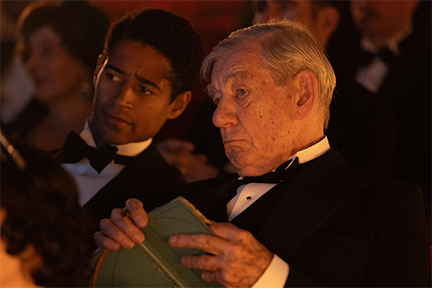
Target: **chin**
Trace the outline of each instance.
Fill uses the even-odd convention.
[[[229,159],[231,163],[235,168],[238,174],[243,177],[246,176],[253,176],[248,174],[250,174],[250,169],[248,169],[248,167],[242,164],[241,164],[233,159]]]
[[[239,176],[246,177],[255,177],[260,176],[266,173],[260,173],[255,169],[248,169],[247,167],[245,168],[237,168],[237,173]]]
[[[128,138],[123,135],[122,135],[117,131],[113,131],[110,129],[101,129],[104,140],[107,144],[118,145],[122,145],[131,142]]]
[[[108,140],[109,143],[113,145],[122,145],[127,144],[133,142],[125,139],[119,138],[112,138]]]

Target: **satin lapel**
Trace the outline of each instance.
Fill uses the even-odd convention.
[[[210,219],[218,222],[221,221],[226,222],[228,221],[226,213],[226,199],[231,197],[232,191],[232,187],[235,183],[238,176],[236,175],[232,175],[227,177],[221,178],[221,180],[216,183],[212,183],[206,184],[201,187],[200,192],[197,197],[193,201],[194,205],[205,215]]]
[[[147,149],[137,156],[135,160],[124,168],[119,174],[109,182],[91,199],[83,206],[93,213],[94,210],[97,214],[105,214],[108,205],[116,207],[123,207],[126,200],[132,197],[137,197],[145,203],[145,199],[150,199],[153,195],[164,182],[169,171],[170,167],[162,157],[154,144],[151,144]]]
[[[280,183],[271,189],[267,192],[255,202],[236,217],[230,222],[240,228],[247,230],[256,236],[258,231],[260,231],[267,219],[262,215],[267,215],[271,212],[278,201],[280,196],[286,191],[288,186],[290,185],[289,181],[285,181]]]
[[[257,235],[257,238],[274,253],[278,254],[286,259],[291,256],[294,252],[305,240],[310,235],[338,209],[344,203],[364,188],[371,183],[372,179],[366,176],[358,176],[354,173],[352,173],[354,168],[345,162],[336,151],[332,150],[318,159],[303,171],[282,196],[267,219],[261,230]]]

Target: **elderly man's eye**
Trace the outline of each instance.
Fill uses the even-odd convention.
[[[246,95],[249,91],[246,89],[238,89],[237,92],[238,95],[241,96]]]

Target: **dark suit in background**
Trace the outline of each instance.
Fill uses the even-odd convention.
[[[431,160],[431,97],[432,93],[431,86],[431,37],[429,24],[429,33],[419,29],[414,30],[412,34],[399,44],[400,55],[389,62],[389,71],[376,94],[373,101],[363,101],[366,105],[375,106],[377,112],[382,107],[395,118],[396,125],[391,125],[387,131],[383,131],[382,135],[376,134],[375,141],[382,142],[394,126],[397,132],[393,147],[389,147],[390,151],[394,149],[395,160],[388,164],[393,164],[391,176],[403,181],[419,185],[423,192],[424,205],[428,223],[428,231],[430,231],[431,201]],[[334,61],[335,70],[338,78],[343,79],[348,77],[353,79],[364,53],[360,48],[349,52],[338,61]],[[382,126],[382,122],[375,121],[376,125]],[[386,121],[394,121],[387,117]],[[390,152],[383,149],[383,153]],[[354,99],[352,104],[345,105],[355,105]],[[330,142],[333,137],[329,136]]]
[[[391,176],[394,174],[394,168],[396,160],[396,141],[398,134],[398,128],[396,115],[392,109],[381,99],[355,82],[352,78],[341,75],[337,81],[337,85],[330,108],[330,115],[329,126],[325,133],[328,136],[331,147],[337,148],[342,157],[354,166],[368,170],[382,175]]]
[[[415,31],[399,44],[399,55],[388,62],[389,71],[375,95],[376,100],[368,104],[372,106],[382,106],[390,110],[395,115],[398,132],[396,142],[396,155],[398,159],[395,163],[393,176],[401,180],[416,184],[430,192],[431,176],[431,49],[431,35],[422,31]],[[354,79],[357,69],[362,66],[365,52],[358,47],[333,61],[338,82],[342,82],[346,78]]]

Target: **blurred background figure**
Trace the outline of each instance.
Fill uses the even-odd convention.
[[[38,1],[26,7],[18,21],[19,38],[17,49],[34,84],[34,97],[15,121],[6,125],[6,129],[14,137],[20,138],[42,150],[53,150],[61,147],[70,131],[81,131],[91,110],[93,90],[92,85],[92,79],[98,56],[103,48],[103,39],[110,22],[103,12],[83,1]]]
[[[323,47],[326,48],[331,36],[338,27],[340,18],[340,8],[342,4],[338,1],[322,1],[304,0],[286,1],[264,0],[253,0],[252,5],[254,13],[253,23],[264,23],[268,22],[272,19],[274,20],[289,19],[297,21],[308,27]]]
[[[396,114],[398,133],[396,144],[396,154],[398,158],[395,164],[393,176],[401,180],[419,185],[423,190],[430,203],[431,179],[431,15],[431,1],[424,1],[413,0],[409,1],[351,1],[352,18],[360,34],[360,44],[357,48],[347,52],[334,62],[337,78],[349,77],[373,93],[376,100],[384,102]]]
[[[50,156],[27,146],[17,145],[12,146],[4,136],[0,133],[1,151],[1,185],[0,222],[1,228],[0,251],[0,287],[76,287],[84,284],[86,267],[84,262],[87,250],[84,238],[87,232],[83,216],[78,203],[78,195],[74,181],[67,172],[54,162]]]
[[[19,17],[22,11],[31,1],[0,1],[1,40],[0,47],[1,51],[0,54],[1,60],[0,64],[1,70],[0,93],[0,101],[1,119],[2,123],[7,124],[13,121],[17,115],[21,112],[30,99],[34,88],[31,80],[27,73],[23,64],[19,56],[14,53],[15,48],[18,37],[18,33],[16,26]]]

